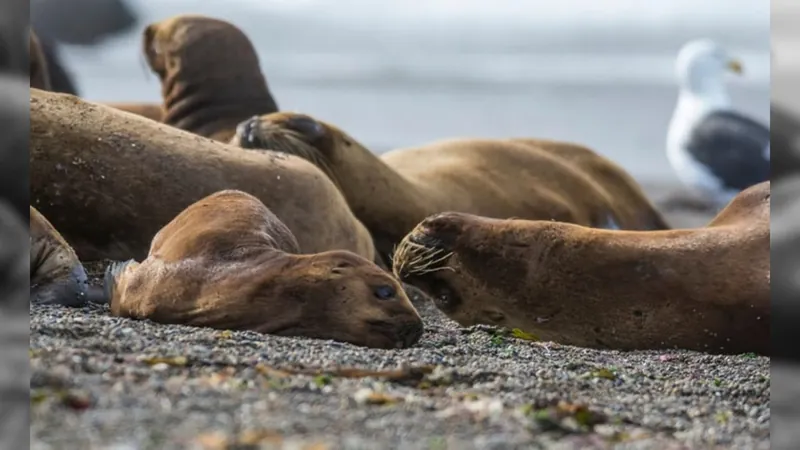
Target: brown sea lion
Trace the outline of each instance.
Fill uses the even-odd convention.
[[[396,275],[431,295],[439,309],[462,325],[488,324],[521,329],[545,340],[578,346],[626,350],[680,348],[719,353],[756,352],[770,354],[770,183],[766,182],[743,191],[704,228],[657,231],[612,231],[548,221],[500,220],[458,213],[445,213],[426,218],[405,238],[397,250],[394,262]]]
[[[86,101],[67,94],[58,94],[30,89],[30,203],[46,216],[73,247],[82,261],[141,259],[146,256],[151,240],[158,230],[193,202],[220,190],[237,189],[254,195],[267,205],[288,227],[296,237],[303,253],[316,253],[329,250],[348,250],[371,260],[376,256],[368,230],[353,215],[341,194],[322,172],[305,160],[275,152],[265,153],[245,151],[173,128],[138,116]]]
[[[103,102],[102,104],[124,111],[139,115],[158,122],[161,122],[163,118],[163,107],[161,104],[147,103],[114,102],[113,102]]]
[[[261,71],[257,54],[251,42],[241,30],[228,22],[198,15],[180,15],[146,26],[143,38],[143,50],[148,64],[161,80],[164,111],[163,122],[187,131],[227,143],[233,135],[237,124],[255,114],[265,114],[275,112],[278,108],[270,93],[264,76]]]
[[[74,251],[47,219],[35,208],[30,207],[30,300],[35,303],[56,304],[67,306],[80,306],[85,304],[89,299],[90,292],[87,275],[84,268]]]
[[[47,62],[36,35],[32,29],[29,33],[29,68],[30,86],[36,88],[50,91],[51,87]]]
[[[270,149],[303,157],[321,168],[340,188],[353,211],[372,233],[379,251],[385,258],[395,245],[425,217],[444,211],[455,211],[500,218],[515,217],[526,219],[557,220],[595,227],[631,229],[667,229],[667,224],[633,179],[614,163],[586,148],[573,144],[531,139],[457,139],[441,141],[420,147],[393,151],[378,157],[335,126],[303,114],[283,112],[255,117],[241,123],[231,143],[247,149]]]
[[[370,261],[347,251],[334,251],[300,256],[297,242],[289,229],[258,199],[241,191],[225,190],[211,195],[194,203],[158,232],[154,238],[147,259],[140,263],[131,262],[114,265],[107,270],[106,283],[112,314],[165,323],[228,329],[249,330],[286,336],[302,336],[343,341],[365,346],[383,348],[408,347],[417,342],[422,334],[422,320],[395,279]]]

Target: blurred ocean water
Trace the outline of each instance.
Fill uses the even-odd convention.
[[[281,109],[306,112],[337,124],[377,152],[454,136],[494,137],[529,136],[563,139],[583,143],[614,159],[641,178],[673,181],[664,153],[666,128],[676,97],[673,63],[677,51],[686,40],[708,36],[723,44],[744,61],[745,77],[729,80],[736,107],[768,122],[770,63],[770,3],[762,0],[662,0],[646,2],[639,0],[492,0],[226,0],[140,0],[133,2],[147,23],[181,13],[205,14],[229,20],[244,30],[258,49],[265,74]],[[159,99],[159,82],[148,70],[140,53],[140,34],[132,32],[98,49],[64,48],[64,55],[84,96],[94,100],[155,101]]]

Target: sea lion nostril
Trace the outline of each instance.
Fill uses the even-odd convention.
[[[422,322],[413,322],[402,325],[398,331],[398,336],[404,345],[406,347],[410,347],[416,343],[421,337],[424,331]]]

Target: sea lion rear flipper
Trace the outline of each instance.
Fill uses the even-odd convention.
[[[111,303],[116,287],[118,281],[120,276],[125,270],[128,267],[132,264],[138,264],[135,260],[131,259],[123,262],[113,262],[105,269],[103,288],[103,294],[107,303]]]

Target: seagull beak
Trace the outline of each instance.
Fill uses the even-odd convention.
[[[730,59],[727,64],[727,68],[732,72],[740,76],[743,72],[743,66],[741,62],[739,60],[735,59]]]

